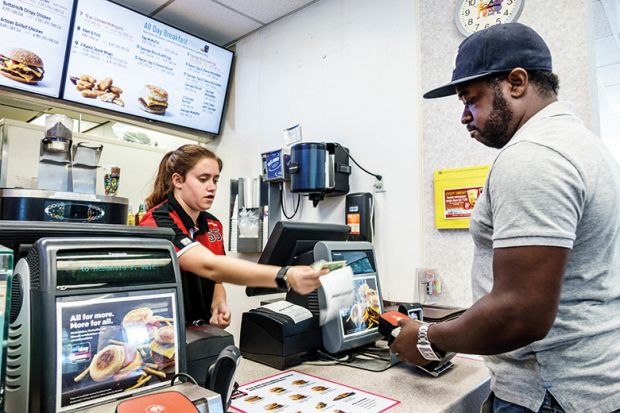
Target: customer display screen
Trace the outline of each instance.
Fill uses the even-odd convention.
[[[62,80],[62,74],[74,0],[3,0],[0,6],[0,85],[52,97],[59,97]]]
[[[64,85],[63,99],[75,102],[159,122],[163,122],[215,134],[219,133],[233,57],[232,52],[148,17],[106,0],[79,0],[77,3]]]
[[[169,385],[172,376],[180,370],[177,356],[179,349],[179,322],[175,292],[172,288],[148,292],[119,293],[77,296],[58,298],[56,305],[57,356],[56,387],[57,412],[61,412],[82,407],[149,389]]]
[[[351,307],[340,308],[340,315],[343,331],[345,337],[360,335],[376,332],[378,328],[380,314],[382,313],[382,300],[378,286],[376,270],[374,267],[374,259],[372,255],[372,251],[332,251],[332,261],[346,260],[348,266],[353,270],[355,289],[355,300]]]
[[[114,251],[107,250],[102,252],[78,250],[62,250],[57,253],[56,272],[57,286],[75,288],[126,286],[159,283],[175,283],[175,278],[172,258],[169,252],[161,250],[124,250]]]

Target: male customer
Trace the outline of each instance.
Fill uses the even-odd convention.
[[[498,25],[472,35],[460,44],[451,83],[424,94],[425,99],[457,94],[464,105],[461,121],[475,140],[500,150],[491,168],[483,193],[475,204],[470,229],[475,246],[472,276],[475,304],[457,320],[429,325],[411,320],[402,323],[402,331],[391,347],[402,359],[423,366],[437,352],[448,351],[486,355],[485,360],[491,372],[493,393],[487,402],[494,412],[611,412],[620,408],[620,169],[600,140],[588,131],[567,105],[557,100],[558,78],[552,71],[551,54],[543,39],[529,27],[516,23]],[[424,359],[415,343],[426,354]]]

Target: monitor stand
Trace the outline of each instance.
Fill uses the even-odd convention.
[[[352,367],[375,372],[385,371],[396,364],[400,363],[400,359],[391,351],[389,347],[383,347],[374,345],[370,345],[346,351],[336,355],[332,355],[321,350],[317,351],[319,360],[327,360],[334,361],[341,365]],[[433,362],[424,367],[414,366],[417,369],[434,377],[438,377],[451,369],[455,365],[449,360],[455,355],[451,352],[449,356],[438,362]]]
[[[389,347],[379,347],[371,345],[357,348],[340,353],[336,355],[332,355],[323,351],[319,350],[318,355],[319,359],[334,361],[341,365],[377,372],[384,371],[401,361],[390,351]]]
[[[427,366],[423,367],[419,366],[414,366],[418,369],[434,377],[438,377],[443,374],[455,365],[450,361],[447,362],[437,366],[430,366],[432,367]]]

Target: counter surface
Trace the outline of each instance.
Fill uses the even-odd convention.
[[[302,364],[289,369],[305,373],[387,397],[401,401],[400,403],[386,412],[393,413],[401,412],[414,413],[427,413],[452,412],[456,413],[479,412],[480,406],[491,390],[489,372],[483,361],[458,355],[453,360],[455,366],[441,377],[434,378],[419,371],[412,366],[400,363],[385,371],[377,373],[340,365],[330,365],[326,366]],[[282,371],[243,358],[236,375],[236,381],[240,384],[244,384],[277,374]]]

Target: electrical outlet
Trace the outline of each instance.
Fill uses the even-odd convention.
[[[375,189],[375,193],[381,193],[386,192],[384,180],[384,178],[380,180],[376,179],[373,185],[374,189]]]

